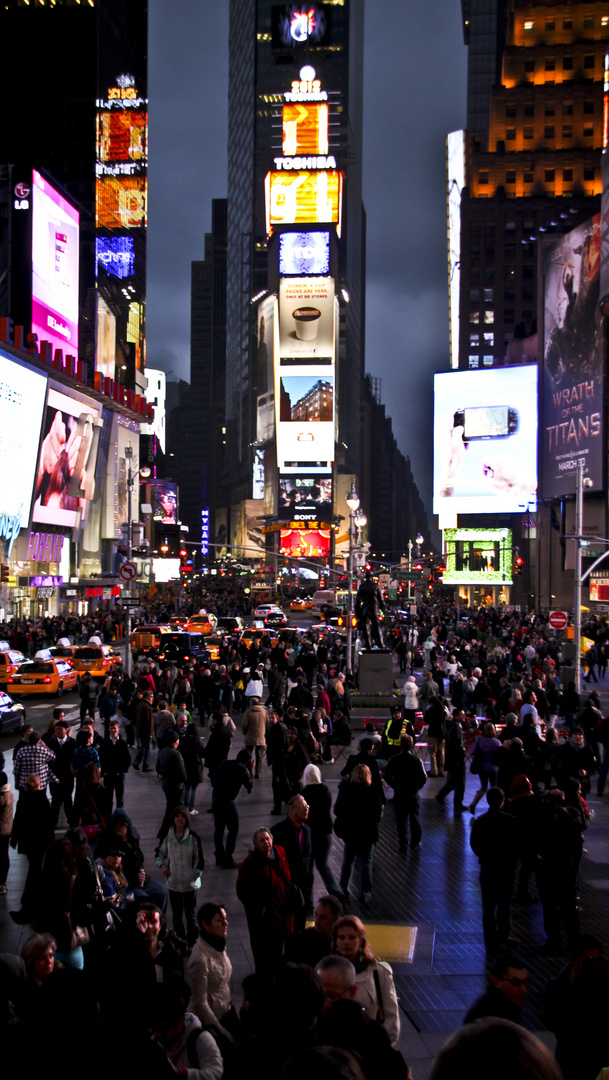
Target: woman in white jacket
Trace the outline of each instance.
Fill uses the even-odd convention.
[[[416,712],[420,710],[419,700],[419,696],[414,675],[410,676],[406,681],[404,685],[404,715],[407,721],[414,725]]]
[[[187,936],[189,943],[193,942],[198,935],[195,917],[196,891],[201,885],[201,876],[204,866],[204,856],[201,838],[191,829],[190,814],[186,807],[178,805],[173,812],[172,823],[167,835],[159,847],[156,862],[166,877],[172,911],[174,932],[182,937]],[[184,915],[186,919],[186,932],[184,925]]]
[[[332,935],[332,949],[334,953],[347,959],[355,966],[357,991],[355,996],[371,1019],[381,1022],[386,1029],[392,1045],[396,1045],[400,1032],[400,1024],[398,1003],[391,966],[387,963],[376,959],[367,940],[365,927],[357,917],[348,915],[341,918],[334,924]]]
[[[204,1026],[212,1025],[231,1040],[238,1034],[239,1020],[232,1000],[231,985],[232,966],[226,951],[228,921],[225,907],[213,902],[205,902],[197,913],[199,936],[188,961],[188,979],[191,990],[188,1012],[195,1014]]]

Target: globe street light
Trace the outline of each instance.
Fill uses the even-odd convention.
[[[132,505],[132,496],[134,483],[138,476],[148,480],[151,474],[150,468],[146,464],[136,471],[132,471],[133,448],[129,445],[125,449],[125,456],[127,463],[127,482],[128,496],[127,519],[127,561],[130,562],[132,558],[133,536]],[[126,642],[125,669],[127,674],[131,675],[132,662],[130,641],[131,629],[131,605],[128,603],[126,613]]]

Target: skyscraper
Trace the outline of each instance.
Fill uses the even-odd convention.
[[[229,94],[226,402],[226,508],[228,533],[234,543],[247,532],[245,504],[252,498],[252,476],[256,450],[265,453],[265,514],[277,513],[277,498],[268,479],[280,466],[295,470],[303,464],[338,475],[358,475],[360,407],[364,366],[365,216],[361,198],[363,0],[334,0],[303,5],[274,3],[270,0],[231,0],[229,38]],[[272,298],[281,295],[280,281],[292,280],[293,309],[305,309],[313,287],[299,291],[295,283],[309,275],[314,265],[329,284],[324,294],[333,344],[322,358],[314,347],[291,350],[294,376],[304,381],[291,383],[291,390],[306,396],[304,356],[313,380],[323,376],[323,363],[333,384],[335,419],[330,446],[322,437],[320,424],[289,451],[276,445],[273,424],[265,425],[262,413],[273,409],[279,426],[279,401],[289,364],[279,379],[274,347],[279,339]],[[301,276],[279,272],[279,236],[300,230],[314,246],[328,243],[328,264],[299,262]],[[318,314],[301,317],[319,321],[323,302],[308,303]],[[318,332],[313,326],[292,331],[293,335]],[[314,372],[309,360],[318,361]]]
[[[541,236],[568,231],[600,210],[600,153],[603,143],[603,84],[609,29],[609,4],[604,0],[555,4],[532,3],[528,0],[462,0],[464,40],[468,46],[468,127],[464,143],[465,185],[461,194],[458,367],[482,369],[508,358],[516,362],[536,347],[522,342],[537,330],[537,246]],[[456,325],[452,317],[453,366],[457,366]]]

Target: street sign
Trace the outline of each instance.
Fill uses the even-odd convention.
[[[126,561],[120,566],[119,575],[123,581],[132,581],[137,575],[137,565],[133,562]]]
[[[402,569],[396,570],[395,575],[396,579],[405,582],[421,582],[423,574],[422,570],[403,571]]]
[[[552,629],[559,630],[565,629],[568,624],[568,613],[564,611],[555,610],[550,612],[549,619],[549,624]]]
[[[123,608],[135,608],[140,606],[141,602],[139,598],[127,598],[121,597],[120,603]]]

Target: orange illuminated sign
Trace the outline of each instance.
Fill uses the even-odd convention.
[[[328,154],[328,104],[298,104],[288,104],[283,106],[283,140],[282,147],[284,155],[291,156],[299,154]]]
[[[267,232],[271,232],[272,225],[297,224],[332,223],[341,225],[342,175],[340,171],[329,171],[269,172],[265,180]]]
[[[126,176],[114,177],[105,176],[96,180],[96,226],[111,229],[126,229],[146,226],[146,177],[130,177]]]
[[[98,160],[103,162],[144,161],[146,156],[147,112],[143,110],[105,111],[98,114]]]

